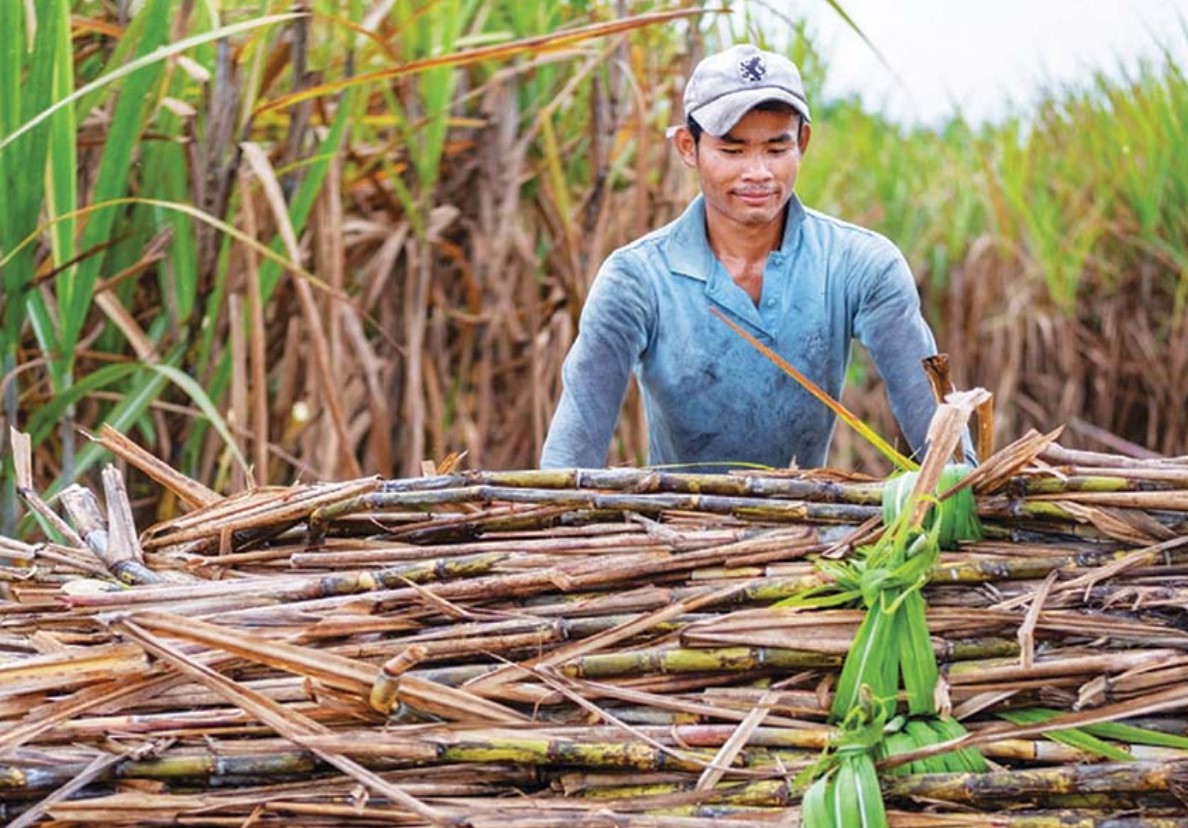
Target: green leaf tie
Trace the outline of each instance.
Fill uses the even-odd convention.
[[[941,549],[954,549],[960,540],[980,540],[983,536],[972,488],[966,485],[942,501],[938,499],[929,510],[924,526],[928,531],[936,533],[936,541]],[[906,472],[887,481],[884,485],[882,503],[884,523],[889,527],[894,525],[907,505],[918,478],[919,472]],[[949,464],[942,472],[938,480],[937,495],[947,491],[960,483],[972,470],[971,466],[964,464]]]

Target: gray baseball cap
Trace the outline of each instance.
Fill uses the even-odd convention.
[[[697,64],[685,88],[684,97],[685,116],[690,116],[710,135],[720,137],[728,133],[742,117],[759,103],[770,100],[781,101],[793,107],[809,123],[811,118],[799,71],[793,62],[780,54],[762,50],[751,44],[741,44],[706,57]]]

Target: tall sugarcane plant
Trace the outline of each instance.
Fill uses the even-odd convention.
[[[124,430],[134,423],[153,429],[145,415],[170,381],[181,388],[223,434],[227,431],[215,405],[199,384],[177,369],[186,351],[185,332],[201,290],[194,276],[193,238],[183,166],[176,164],[182,131],[169,112],[184,109],[188,86],[171,58],[184,53],[202,58],[204,47],[228,37],[269,27],[295,16],[283,15],[223,26],[205,4],[190,11],[197,34],[170,44],[170,27],[177,24],[177,0],[147,0],[122,31],[106,62],[93,57],[77,68],[74,39],[87,37],[89,21],[72,22],[69,0],[38,0],[32,3],[0,3],[0,184],[6,193],[0,208],[0,277],[3,281],[0,374],[4,379],[4,413],[7,423],[19,423],[17,369],[44,364],[48,387],[43,393],[54,402],[32,418],[28,428],[39,444],[59,425],[61,472],[56,489],[87,469],[99,456],[98,446],[89,446],[75,456],[74,404],[95,392],[116,392],[119,401],[106,413],[106,421]],[[169,263],[157,270],[160,293],[173,299],[145,331],[128,310],[134,284],[127,279],[157,262],[150,252],[167,236],[175,240]],[[78,179],[80,124],[96,108],[105,111],[104,138],[89,183]],[[86,338],[112,350],[109,363],[78,377],[78,364],[86,327],[98,309],[105,319],[96,333]],[[34,334],[41,360],[22,366],[21,348],[27,324]],[[161,128],[160,145],[141,145],[145,132]],[[144,194],[171,197],[171,202],[131,196],[136,187]],[[16,501],[10,487],[0,501],[7,510]],[[136,355],[133,362],[119,356],[125,346]],[[76,88],[77,72],[94,76]],[[0,514],[0,522],[11,527],[13,514]],[[14,475],[5,473],[5,488],[13,485]]]
[[[345,400],[344,375],[366,373],[372,466],[391,473],[393,422],[373,341],[382,326],[357,297],[358,277],[348,269],[342,201],[362,187],[404,223],[410,243],[391,247],[409,300],[390,340],[404,336],[407,457],[418,465],[437,414],[425,396],[442,390],[423,374],[430,357],[434,270],[448,216],[438,186],[454,130],[482,125],[463,116],[487,83],[521,90],[529,135],[516,145],[530,170],[532,138],[546,135],[543,167],[560,174],[556,216],[571,225],[578,208],[569,202],[564,136],[552,132],[549,119],[583,93],[588,73],[572,56],[601,55],[631,31],[704,14],[696,8],[618,16],[584,3],[489,4],[463,0],[418,5],[319,0],[294,7],[280,0],[233,4],[146,0],[117,21],[98,0],[32,0],[0,3],[0,355],[3,420],[31,434],[36,459],[50,458],[56,491],[92,468],[102,451],[88,442],[75,451],[76,424],[139,432],[184,470],[220,489],[249,480],[265,484],[285,468],[276,458],[312,416],[332,439],[318,441],[310,461],[320,477],[361,474],[357,401]],[[571,64],[551,58],[524,75],[499,71],[561,48],[571,49]],[[5,472],[0,528],[13,531],[12,468]],[[278,350],[293,356],[299,343],[311,370],[274,363]]]

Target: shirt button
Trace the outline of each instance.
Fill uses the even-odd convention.
[[[765,306],[770,309],[774,309],[777,305],[777,301],[774,297],[770,297],[765,300]]]

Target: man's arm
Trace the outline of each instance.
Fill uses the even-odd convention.
[[[541,468],[596,468],[605,466],[611,440],[627,390],[630,374],[647,345],[655,317],[655,297],[642,275],[632,271],[629,256],[617,252],[605,262],[596,278],[581,314],[578,336],[565,360],[562,371],[563,392],[544,444],[541,460]]]
[[[854,334],[868,350],[886,387],[892,410],[913,451],[918,452],[924,447],[928,425],[936,409],[931,387],[922,365],[923,359],[936,353],[935,339],[921,312],[918,293],[908,265],[900,252],[889,242],[882,240],[885,247],[874,263],[858,276],[857,311],[854,318]]]

